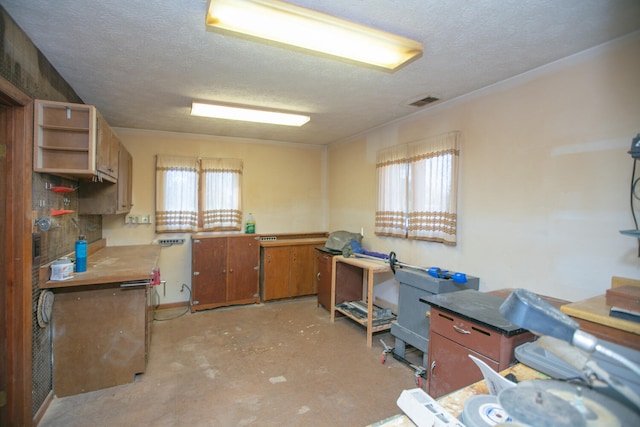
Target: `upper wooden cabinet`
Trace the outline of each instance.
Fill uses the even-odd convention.
[[[94,106],[89,105],[41,100],[35,100],[34,136],[34,171],[48,173],[72,178],[115,183],[118,178],[118,162],[120,142],[111,128]]]
[[[115,182],[118,177],[120,142],[118,138],[99,111],[96,111],[97,117],[97,139],[96,168],[98,172],[102,174],[102,178],[108,180]]]
[[[129,212],[133,206],[132,199],[132,175],[133,171],[132,166],[132,156],[123,145],[119,144],[118,159],[118,170],[117,193],[116,199],[119,212]]]
[[[90,105],[35,100],[34,134],[34,171],[80,178],[91,178],[97,175],[96,164],[96,108]]]
[[[132,157],[125,147],[117,140],[119,149],[117,155],[118,170],[117,183],[106,182],[80,181],[78,191],[79,204],[78,211],[79,214],[120,214],[129,212],[133,206],[132,201]]]

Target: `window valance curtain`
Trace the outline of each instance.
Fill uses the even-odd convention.
[[[156,230],[163,232],[188,232],[197,230],[198,211],[197,196],[197,184],[198,176],[196,159],[176,156],[156,156]]]
[[[380,235],[439,242],[449,245],[456,245],[457,221],[457,182],[460,132],[450,132],[445,134],[408,144],[396,146],[381,150],[377,153],[376,164],[378,184],[378,195],[375,222],[375,234]]]
[[[202,187],[202,202],[203,230],[236,230],[241,229],[242,219],[242,189],[243,161],[238,159],[201,159]]]
[[[202,159],[176,156],[156,155],[156,232],[236,231],[242,228],[242,184],[243,162],[238,159]]]
[[[449,245],[456,245],[457,217],[457,185],[459,150],[459,132],[452,132],[428,139],[409,146],[409,164],[412,187],[416,190],[410,193],[407,232],[409,238],[439,242]]]
[[[375,231],[377,235],[401,237],[406,237],[407,197],[408,180],[407,145],[401,145],[382,150],[377,153],[376,164],[378,186],[377,209],[375,217]]]

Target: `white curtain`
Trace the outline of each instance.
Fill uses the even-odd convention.
[[[197,193],[198,183],[197,160],[192,158],[158,155],[156,159],[156,232],[187,232],[196,231],[198,226],[198,200]]]
[[[201,159],[202,211],[203,222],[202,227],[205,231],[240,230],[242,226],[242,188],[243,162],[239,159]]]
[[[385,236],[406,237],[407,197],[408,180],[407,149],[406,145],[391,147],[377,152],[376,164],[378,187],[377,207],[375,217],[375,234]]]
[[[425,240],[439,242],[449,245],[456,245],[457,219],[457,185],[460,133],[455,131],[409,145],[409,158],[411,187],[409,203],[408,224],[408,237],[412,239]]]

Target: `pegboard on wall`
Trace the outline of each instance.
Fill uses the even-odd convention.
[[[43,328],[38,324],[37,315],[38,300],[40,296],[41,290],[38,285],[39,271],[39,265],[32,266],[32,414],[34,417],[45,401],[49,393],[53,388],[52,344],[52,329],[50,324]]]
[[[53,387],[52,344],[52,334],[50,324],[43,327],[38,324],[37,313],[38,301],[42,291],[38,284],[40,266],[50,262],[73,251],[75,241],[80,233],[73,221],[75,219],[89,241],[99,240],[102,236],[102,224],[100,215],[77,215],[78,205],[78,197],[76,191],[65,193],[57,193],[50,190],[51,186],[77,187],[77,181],[46,174],[34,173],[32,177],[32,188],[33,232],[40,235],[40,257],[39,262],[34,262],[32,271],[32,414],[35,416],[46,400]],[[35,225],[35,221],[43,216],[52,219],[50,228],[46,231],[41,230]],[[75,211],[68,214],[51,216],[52,209]]]

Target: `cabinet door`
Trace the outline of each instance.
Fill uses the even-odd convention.
[[[315,245],[302,245],[300,246],[292,246],[290,253],[290,296],[294,297],[315,294],[316,292],[316,282],[314,279],[314,251]]]
[[[332,257],[332,255],[322,252],[316,250],[316,272],[315,276],[317,287],[318,304],[323,306],[325,309],[330,310],[331,290]]]
[[[259,278],[260,250],[259,239],[254,235],[248,235],[246,236],[240,236],[228,237],[227,242],[228,281],[227,284],[227,302],[235,302],[242,303],[244,302],[259,301]]]
[[[493,369],[498,371],[499,367],[497,362],[467,348],[436,333],[431,332],[430,337],[429,347],[428,390],[428,394],[435,398],[439,397],[469,385],[482,379],[483,375],[477,366],[468,356],[470,354],[484,361]]]
[[[195,239],[192,243],[192,288],[194,305],[223,304],[227,301],[227,251],[226,238],[207,238],[205,239]],[[195,311],[194,307],[191,311]]]
[[[132,206],[132,182],[131,178],[132,170],[132,159],[130,154],[123,145],[121,146],[118,155],[120,164],[118,168],[118,180],[115,184],[106,181],[102,182],[80,181],[78,191],[79,203],[78,214],[119,214],[129,212]]]
[[[276,299],[286,298],[290,296],[289,282],[290,280],[290,247],[278,246],[280,247],[269,247],[263,249],[262,263],[263,273],[263,299],[266,301]]]
[[[106,179],[110,181],[115,182],[118,176],[118,154],[120,142],[106,121],[98,111],[97,114],[97,129],[96,168],[101,174],[101,178]]]
[[[118,164],[117,198],[117,213],[125,213],[130,211],[132,206],[132,181],[131,177],[132,173],[132,159],[131,155],[124,146],[120,145],[118,156],[119,159]]]

